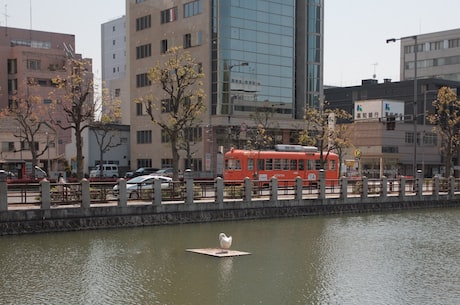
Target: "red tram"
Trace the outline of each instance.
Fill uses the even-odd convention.
[[[240,183],[246,177],[263,182],[268,181],[273,177],[294,184],[295,178],[300,177],[304,181],[304,185],[317,185],[321,166],[320,159],[320,153],[317,147],[296,145],[276,145],[275,150],[267,151],[230,149],[225,155],[225,164],[224,175],[225,183]],[[333,181],[338,179],[339,171],[339,166],[338,155],[331,152],[327,156],[324,168],[326,183],[335,183]],[[326,159],[326,153],[322,156]]]

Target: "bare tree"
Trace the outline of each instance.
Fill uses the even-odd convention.
[[[438,92],[437,99],[432,103],[435,109],[435,113],[428,116],[430,123],[435,124],[434,130],[441,138],[441,150],[444,155],[445,165],[446,169],[445,174],[447,176],[453,175],[453,156],[458,150],[460,139],[459,131],[460,127],[460,102],[457,97],[457,95],[450,87],[441,87]]]
[[[100,119],[92,122],[91,129],[98,145],[99,153],[99,164],[104,164],[104,154],[112,149],[121,145],[118,129],[116,124],[120,122],[121,117],[120,100],[112,100],[108,94],[107,90],[105,88],[102,92],[102,103],[99,105],[102,111]],[[103,168],[101,165],[99,173],[100,177],[104,177]]]
[[[142,99],[137,101],[145,104],[146,111],[153,123],[161,127],[163,133],[168,140],[171,146],[173,173],[173,179],[178,180],[179,152],[184,135],[183,131],[199,124],[200,120],[200,116],[205,109],[203,101],[204,93],[201,80],[205,76],[201,71],[201,65],[195,61],[188,52],[183,51],[181,48],[174,47],[169,49],[164,56],[163,64],[158,63],[149,71],[148,76],[152,83],[156,85],[161,89],[163,94],[157,94],[161,98],[154,100],[153,95],[145,100]]]
[[[299,140],[300,144],[318,146],[320,150],[320,163],[323,168],[330,151],[346,148],[349,144],[348,136],[346,136],[345,129],[336,123],[337,120],[350,119],[351,115],[343,109],[320,109],[307,107],[305,113],[305,124],[304,128],[300,133]]]
[[[66,67],[68,72],[66,76],[58,76],[52,80],[58,90],[63,96],[62,100],[54,100],[55,111],[63,111],[65,115],[65,121],[54,121],[51,115],[51,120],[63,130],[71,129],[74,132],[76,145],[77,179],[83,178],[83,139],[82,135],[85,129],[91,126],[94,120],[96,105],[94,98],[94,89],[93,75],[90,68],[92,63],[88,60],[83,59],[69,58]]]
[[[39,157],[43,155],[49,148],[49,141],[41,150],[38,144],[37,146],[38,140],[48,131],[53,129],[50,126],[46,124],[44,120],[45,116],[45,110],[41,102],[42,100],[40,97],[31,95],[23,97],[22,98],[15,95],[13,99],[13,103],[7,108],[0,113],[0,117],[10,117],[16,122],[19,131],[13,135],[20,140],[21,143],[18,151],[28,150],[31,154],[31,161],[33,165],[31,171],[32,178],[35,176],[35,166],[37,165]],[[38,86],[31,79],[26,86]],[[51,166],[47,164],[48,174]]]

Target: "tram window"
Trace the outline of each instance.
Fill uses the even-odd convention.
[[[281,166],[283,170],[289,170],[290,168],[290,160],[286,159],[282,159],[281,162]]]
[[[315,160],[307,160],[308,164],[307,162],[307,170],[311,170],[315,169]]]
[[[279,159],[274,159],[274,169],[276,170],[280,170],[281,168],[281,160]]]
[[[336,160],[329,160],[329,169],[331,170],[335,170],[336,168]]]
[[[297,170],[297,160],[289,160],[290,162],[290,170]]]
[[[320,160],[315,160],[315,168],[316,170],[320,170],[321,168],[321,164]]]
[[[252,170],[250,171],[254,170],[254,159],[248,159],[247,170]]]
[[[273,160],[271,159],[266,159],[265,166],[266,170],[272,170],[273,168]]]
[[[225,164],[226,168],[226,169],[231,170],[241,170],[241,165],[240,160],[231,159],[227,159]]]
[[[263,159],[259,159],[257,163],[257,170],[264,170],[265,168],[264,160]]]
[[[299,160],[299,170],[303,171],[304,169],[305,171],[305,160]]]

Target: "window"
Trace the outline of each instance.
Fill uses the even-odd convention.
[[[112,44],[113,42],[113,45],[116,45],[116,40],[113,40]]]
[[[17,72],[17,59],[8,59],[8,74],[16,74]]]
[[[168,41],[166,39],[162,39],[164,40],[161,40],[161,47],[160,51],[162,54],[166,53],[166,52],[168,48]]]
[[[163,113],[167,113],[172,112],[173,109],[172,106],[170,99],[162,99],[161,102],[161,112]]]
[[[15,151],[15,149],[14,142],[2,142],[1,152],[11,152]]]
[[[138,116],[142,116],[143,114],[143,105],[140,101],[139,103],[136,103],[136,115]]]
[[[173,7],[166,10],[161,11],[161,24],[172,22],[176,20],[177,20],[177,7]]]
[[[145,167],[152,167],[152,160],[150,159],[137,159],[137,166],[138,168]]]
[[[202,0],[198,0],[194,1],[184,4],[183,9],[184,7],[184,18],[186,18],[194,16],[202,13],[203,8],[202,5]]]
[[[458,39],[450,39],[448,42],[448,47],[451,48],[456,48],[460,46],[460,38],[456,38]]]
[[[202,128],[200,127],[193,127],[185,129],[184,134],[185,132],[184,137],[186,141],[197,143],[195,142],[200,142],[202,139]]]
[[[136,84],[137,88],[149,86],[151,85],[151,81],[148,77],[148,74],[146,73],[142,73],[144,74],[140,74],[136,75]]]
[[[113,53],[113,59],[116,59],[116,55],[117,54]]]
[[[161,168],[170,168],[174,167],[172,165],[173,162],[172,161],[174,160],[170,159],[161,159]]]
[[[31,59],[33,60],[27,60],[27,69],[30,70],[40,70],[40,60],[35,60]]]
[[[184,168],[186,169],[190,169],[193,171],[202,171],[202,159],[197,159],[191,159],[190,162],[191,160],[190,165],[188,159],[184,159]]]
[[[143,144],[152,143],[152,131],[150,130],[139,130],[141,131],[137,131],[137,144]]]
[[[431,51],[436,50],[440,50],[442,45],[442,41],[437,41],[433,42],[430,42],[430,49]]]
[[[147,16],[140,17],[136,19],[136,31],[140,31],[151,27],[151,15],[147,15]]]
[[[146,57],[150,57],[151,55],[151,44],[145,44],[147,45],[143,45],[136,47],[136,59],[141,59]]]
[[[119,97],[121,92],[121,89],[120,88],[116,88],[114,92],[115,97]]]
[[[184,49],[192,47],[191,34],[189,33],[187,34],[185,34],[184,37],[183,47]]]
[[[405,143],[414,143],[414,133],[412,132],[406,132],[405,135]]]

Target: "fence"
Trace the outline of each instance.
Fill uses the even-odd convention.
[[[344,202],[349,198],[393,197],[395,199],[413,196],[417,198],[428,196],[436,201],[440,196],[453,199],[456,191],[460,189],[460,182],[453,177],[447,178],[435,177],[431,179],[424,179],[420,176],[415,179],[389,179],[385,177],[381,179],[369,179],[365,177],[358,180],[350,180],[344,177],[338,180],[325,180],[323,175],[320,175],[319,183],[316,187],[306,186],[300,177],[294,180],[285,180],[273,178],[269,181],[258,181],[247,178],[241,181],[228,184],[221,178],[211,181],[194,181],[190,176],[183,182],[173,182],[166,189],[160,180],[155,180],[151,188],[144,190],[139,186],[136,198],[146,204],[160,205],[164,203],[181,203],[188,204],[209,202],[220,204],[230,201],[236,201],[247,202],[264,200],[275,205],[278,200],[299,200],[318,199],[322,200],[335,199],[340,199]],[[113,183],[91,183],[85,178],[79,183],[74,183],[63,186],[51,183],[45,179],[33,186],[15,185],[16,192],[13,196],[8,188],[5,177],[0,177],[0,211],[8,211],[10,201],[14,200],[14,195],[21,198],[20,203],[34,203],[42,209],[48,209],[57,205],[75,205],[85,208],[90,208],[93,203],[109,203],[124,207],[133,201],[128,196],[126,189],[127,180],[118,179],[118,193],[116,198],[112,193]]]

